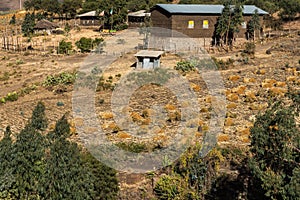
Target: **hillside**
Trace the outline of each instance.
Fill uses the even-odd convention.
[[[7,32],[6,38],[13,44],[21,43],[21,48],[17,49],[12,45],[6,50],[0,49],[0,148],[10,152],[11,148],[6,148],[8,134],[13,147],[20,134],[26,137],[26,142],[19,138],[18,153],[11,151],[12,158],[0,150],[0,160],[4,158],[11,162],[19,156],[19,163],[13,165],[22,168],[24,163],[26,170],[12,173],[30,175],[17,177],[35,181],[36,174],[48,174],[55,181],[64,180],[64,184],[57,184],[71,194],[75,188],[69,189],[67,182],[80,183],[81,175],[93,173],[99,178],[90,183],[85,175],[84,184],[80,186],[83,195],[87,194],[85,185],[95,185],[98,199],[102,199],[102,186],[106,185],[105,192],[109,196],[110,188],[114,195],[111,199],[127,200],[138,199],[150,200],[173,199],[208,200],[225,199],[265,199],[269,200],[260,182],[254,178],[251,163],[256,154],[252,152],[253,128],[260,115],[269,109],[270,102],[281,99],[286,108],[293,103],[287,93],[294,92],[299,98],[300,84],[300,21],[294,21],[283,24],[284,31],[270,31],[267,37],[255,42],[255,49],[251,42],[245,44],[235,43],[232,49],[213,47],[206,48],[208,58],[215,62],[221,77],[215,81],[223,83],[221,93],[225,98],[225,116],[220,119],[221,127],[215,139],[217,143],[206,156],[202,157],[200,148],[204,139],[214,127],[211,120],[222,105],[213,105],[216,98],[211,95],[201,70],[184,70],[194,63],[185,61],[182,52],[171,53],[165,50],[161,58],[161,70],[172,70],[188,83],[185,89],[195,94],[194,108],[200,108],[190,120],[182,119],[184,109],[191,103],[190,99],[179,104],[179,97],[183,96],[187,99],[184,93],[179,95],[161,84],[145,84],[130,93],[131,89],[148,78],[127,75],[139,71],[133,67],[136,61],[135,55],[144,41],[144,36],[139,30],[135,32],[129,29],[108,33],[83,27],[73,26],[74,21],[70,21],[71,30],[62,34],[45,34],[36,33],[29,37],[21,37],[19,23],[26,13],[18,13],[17,18],[17,25],[7,25],[13,14],[0,16],[0,27]],[[264,126],[258,131],[263,152],[282,151],[275,145],[282,141],[276,137],[281,135],[289,151],[282,158],[285,167],[277,167],[285,172],[290,178],[282,177],[283,171],[266,171],[266,182],[272,194],[279,195],[273,185],[287,190],[298,199],[297,189],[299,185],[299,154],[298,139],[284,137],[286,133],[299,137],[300,117],[296,116],[291,126],[282,126],[277,123],[286,120],[276,116],[275,120]],[[161,169],[153,168],[145,173],[131,173],[123,171],[124,166],[113,167],[119,172],[111,172],[93,157],[88,163],[88,172],[83,170],[77,174],[67,175],[70,169],[80,169],[80,165],[72,160],[74,155],[79,162],[83,157],[78,154],[94,153],[98,148],[87,148],[86,142],[103,142],[98,134],[100,126],[106,143],[111,143],[128,153],[134,153],[138,156],[133,159],[108,148],[109,152],[101,149],[109,159],[104,162],[110,166],[112,157],[122,160],[126,170],[137,166],[127,166],[127,163],[138,161],[148,167],[153,162],[143,162],[142,157],[149,152],[167,149],[178,135],[185,141],[185,136],[193,136],[186,151],[173,160],[166,156],[159,160]],[[38,102],[44,102],[47,125],[44,129],[34,131],[26,127],[31,121],[32,113]],[[85,46],[92,44],[94,39],[103,39],[101,53],[81,53],[76,45],[82,37],[87,37]],[[63,144],[50,150],[48,144],[36,138],[31,139],[28,135],[37,133],[43,135],[43,141],[50,141],[62,132]],[[24,157],[32,160],[25,149],[29,149],[34,154],[41,143],[46,146],[40,153],[43,158],[32,161],[32,165],[24,162]],[[20,188],[12,188],[5,182],[0,184],[0,199],[6,199],[2,196],[13,194]],[[120,117],[127,116],[118,121],[113,109],[125,102],[126,106],[120,110]],[[163,84],[169,74],[157,73],[153,79]],[[63,55],[58,46],[62,42],[73,47]],[[96,67],[115,57],[117,58],[103,71]],[[35,191],[36,187],[32,186],[31,194],[43,199],[43,191]],[[54,172],[46,173],[44,161],[49,165],[53,164]],[[94,81],[99,84],[90,94],[88,89]],[[64,115],[67,117],[64,125],[55,123]],[[131,86],[118,88],[118,84],[124,80]],[[10,162],[0,162],[0,168],[4,166],[10,170]],[[184,71],[174,70],[178,63],[182,63]],[[0,178],[8,178],[5,170],[0,171]],[[130,125],[136,125],[138,132],[130,132]],[[81,107],[76,104],[76,98],[83,99]],[[76,96],[78,89],[83,85],[87,87]],[[60,27],[67,27],[65,21],[59,21]],[[282,114],[294,116],[290,109]],[[86,116],[75,115],[84,109]],[[260,123],[264,124],[270,118],[262,118]],[[60,179],[52,175],[65,173]],[[13,6],[13,2],[5,1],[5,5]],[[127,94],[131,94],[127,102],[123,101]],[[179,87],[179,82],[172,82],[172,86]],[[181,140],[176,142],[175,150],[181,144]],[[96,120],[86,120],[89,116],[96,117]],[[74,146],[78,145],[75,151],[67,146]],[[108,180],[113,181],[114,188],[110,186]],[[87,75],[87,82],[80,82]],[[278,115],[276,110],[269,115]],[[96,112],[91,112],[94,105]],[[185,131],[194,128],[193,132]],[[134,49],[131,44],[137,44]],[[67,122],[71,126],[66,128]]]

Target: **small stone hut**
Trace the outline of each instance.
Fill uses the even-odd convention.
[[[139,69],[152,69],[160,67],[160,61],[161,55],[165,52],[161,51],[146,50],[142,50],[140,51],[134,55],[137,59],[136,68]]]

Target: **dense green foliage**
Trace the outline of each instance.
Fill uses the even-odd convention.
[[[183,73],[189,72],[191,71],[195,71],[196,69],[195,65],[192,62],[188,61],[181,61],[177,63],[175,67],[175,70],[177,70]]]
[[[286,103],[288,102],[277,101],[271,104],[269,108],[265,113],[258,115],[254,126],[251,130],[251,150],[253,157],[250,162],[250,167],[254,175],[261,183],[261,187],[265,192],[265,196],[274,199],[299,199],[300,195],[300,178],[299,180],[300,172],[300,134],[299,125],[296,124],[296,117],[300,117],[299,103],[300,95],[299,91],[290,95],[292,102]]]
[[[214,32],[213,39],[213,44],[216,45],[224,45],[222,44],[232,45],[233,42],[235,38],[235,34],[239,32],[239,28],[241,24],[244,20],[243,19],[243,8],[242,4],[238,3],[235,3],[233,11],[230,7],[230,6],[232,2],[230,1],[226,1],[220,17],[218,17]]]
[[[15,25],[16,23],[16,15],[14,14],[11,19],[9,23],[11,25]]]
[[[9,93],[5,96],[0,99],[1,104],[2,103],[6,103],[8,101],[17,101],[19,97],[19,94],[15,91],[10,93]]]
[[[197,200],[204,199],[204,195],[208,192],[212,183],[216,177],[219,166],[223,158],[219,150],[213,149],[205,158],[201,157],[200,146],[196,145],[187,150],[181,157],[177,162],[166,168],[166,170],[171,171],[166,175],[162,176],[156,183],[154,188],[154,192],[158,199],[162,200],[177,199],[186,199]]]
[[[62,72],[62,73],[55,75],[51,75],[47,76],[45,81],[43,82],[43,86],[47,87],[61,85],[70,85],[74,83],[76,79],[76,73],[74,72]]]
[[[81,38],[79,38],[81,39],[74,44],[80,49],[82,53],[87,52],[89,52],[99,46],[104,41],[103,38],[97,38],[95,39],[83,37]]]
[[[77,12],[78,9],[82,7],[82,0],[62,0],[64,1],[58,0],[27,0],[24,2],[24,6],[26,10],[42,10],[50,14],[50,15],[57,14],[62,17],[73,18],[76,16]]]
[[[34,13],[30,14],[31,13],[26,13],[25,18],[21,26],[22,32],[24,35],[25,36],[31,36],[33,34],[34,30],[33,31],[35,24],[35,17]]]
[[[244,48],[243,53],[247,54],[251,56],[254,56],[255,52],[255,50],[256,46],[254,42],[247,42],[245,45],[245,50]]]
[[[45,114],[45,106],[42,102],[38,102],[37,106],[35,107],[33,111],[31,120],[30,125],[34,128],[38,130],[45,130],[47,126],[47,120]]]
[[[58,50],[58,54],[68,54],[70,50],[71,51],[72,49],[72,43],[70,42],[66,42],[65,40],[61,40],[59,43]]]
[[[180,192],[180,177],[165,175],[161,177],[157,182],[154,189],[154,193],[158,196],[158,199],[163,200],[167,200],[174,199]]]
[[[247,27],[247,39],[250,39],[255,40],[255,33],[256,31],[260,31],[261,26],[259,17],[258,12],[256,9],[255,12],[250,21],[248,22]]]
[[[16,135],[14,142],[11,137],[12,134],[8,126],[5,132],[4,137],[0,142],[0,198],[13,200],[24,199],[99,199],[116,199],[116,195],[118,191],[118,183],[115,175],[115,171],[103,165],[89,154],[83,151],[76,143],[69,141],[70,129],[67,119],[65,115],[57,122],[54,130],[47,133],[41,132],[41,128],[44,128],[46,123],[45,114],[45,106],[39,102],[33,113],[32,118],[22,131]]]
[[[243,0],[243,3],[246,4],[255,5],[267,11],[272,14],[276,12],[279,12],[282,19],[294,19],[296,16],[298,12],[299,15],[300,11],[300,1],[298,0],[279,0],[281,1],[275,0]]]

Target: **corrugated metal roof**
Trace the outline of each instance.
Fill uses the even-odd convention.
[[[223,5],[215,5],[195,4],[158,4],[155,6],[157,6],[163,9],[172,14],[221,14],[224,7]],[[254,13],[256,9],[258,10],[258,14],[263,15],[265,15],[269,13],[253,5],[244,5],[243,13],[246,14],[254,14]]]
[[[156,57],[154,58],[158,57],[164,53],[163,51],[158,51],[146,50],[142,50],[140,51],[133,56],[140,57]]]
[[[151,13],[147,13],[146,10],[141,10],[139,11],[128,13],[128,16],[139,17],[144,17],[147,16],[145,15],[150,16]]]
[[[77,15],[77,17],[89,17],[94,16],[92,17],[96,16],[96,11],[89,11],[91,12],[84,13],[80,15]]]

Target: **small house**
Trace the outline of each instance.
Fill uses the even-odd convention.
[[[217,20],[221,14],[224,7],[223,5],[215,5],[193,4],[158,4],[151,9],[151,19],[153,27],[157,27],[166,29],[174,31],[173,33],[179,32],[189,37],[194,38],[212,38]],[[246,32],[247,24],[257,9],[262,25],[263,20],[263,16],[268,14],[267,12],[253,5],[243,5],[243,14],[244,22],[241,24],[240,31],[237,35],[238,38],[245,38]]]
[[[49,35],[51,35],[54,30],[60,27],[56,24],[49,21],[45,19],[41,19],[43,20],[38,21],[36,25],[34,27],[34,32],[37,33],[45,33],[45,32]]]
[[[127,18],[128,16],[128,26],[131,27],[139,27],[144,25],[146,18],[151,16],[151,13],[147,13],[146,10],[139,10],[141,11],[132,12],[128,13]]]
[[[140,51],[134,55],[137,59],[136,68],[139,69],[153,69],[159,67],[160,67],[160,61],[161,55],[165,52],[161,51],[146,50],[142,50]]]
[[[78,15],[77,16],[76,18],[79,18],[80,22],[79,21],[79,25],[84,26],[100,26],[101,24],[100,16],[101,17],[105,16],[104,15],[104,11],[102,11],[102,12],[98,14],[97,11],[92,11]]]

